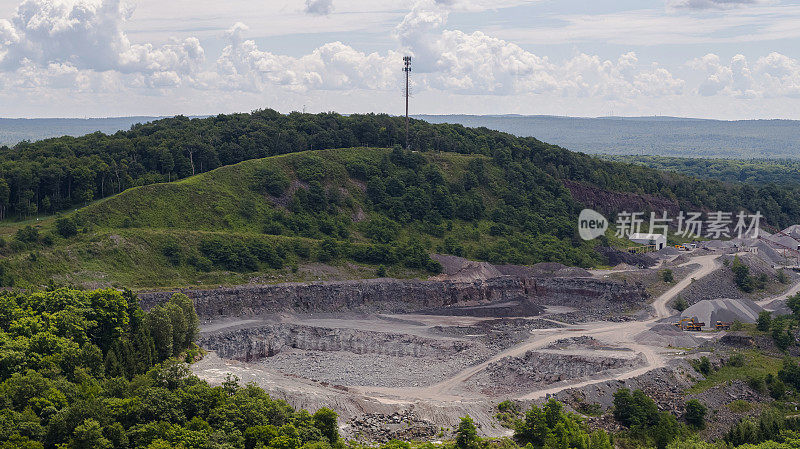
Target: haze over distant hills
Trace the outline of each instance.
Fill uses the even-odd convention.
[[[12,145],[24,140],[32,141],[67,135],[74,136],[79,136],[99,131],[109,134],[112,134],[120,130],[126,130],[136,123],[145,123],[156,119],[160,117],[133,116],[133,117],[91,118],[86,119],[74,118],[11,119],[7,118],[0,118],[0,145]]]
[[[584,118],[549,116],[490,115],[485,116],[463,115],[419,115],[414,117],[434,123],[456,123],[471,127],[481,126],[522,136],[533,136],[540,140],[576,151],[589,153],[649,155],[714,158],[800,158],[800,121],[784,120],[756,120],[728,121],[667,117],[618,117]]]
[[[715,158],[800,158],[800,121],[786,120],[754,120],[732,121],[668,117],[615,117],[585,118],[550,116],[490,115],[418,115],[414,117],[433,123],[456,123],[471,127],[485,127],[522,136],[533,136],[540,140],[572,150],[593,154],[640,155]],[[127,130],[134,124],[152,121],[160,117],[124,117],[78,119],[72,118],[22,119],[0,119],[0,145],[12,145],[23,140],[37,140],[65,135],[78,136],[98,131],[111,134],[120,130]]]

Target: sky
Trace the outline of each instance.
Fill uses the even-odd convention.
[[[144,115],[202,115],[270,108],[282,111],[404,114],[402,56],[413,56],[411,114],[531,114],[585,116],[641,116],[658,115],[726,119],[800,119],[800,1],[760,0],[229,0],[0,0],[0,117],[98,117]]]

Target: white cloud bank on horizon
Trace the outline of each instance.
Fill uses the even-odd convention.
[[[451,10],[465,11],[478,7],[474,0],[418,0],[391,33],[398,44],[395,50],[367,53],[338,41],[327,43],[300,57],[283,55],[261,49],[254,40],[247,39],[248,26],[237,22],[225,34],[226,43],[216,60],[206,61],[206,53],[198,39],[192,37],[162,45],[132,43],[122,27],[133,11],[119,0],[24,0],[10,20],[0,19],[0,94],[15,90],[30,90],[32,95],[53,95],[55,91],[110,94],[126,92],[140,97],[185,94],[187,89],[198,92],[220,91],[256,94],[367,91],[395,93],[400,91],[402,54],[414,55],[414,85],[416,94],[427,91],[453,95],[510,97],[543,95],[552,98],[576,98],[602,102],[670,97],[793,98],[800,96],[800,61],[776,52],[758,58],[751,64],[740,54],[727,63],[714,53],[689,60],[681,69],[688,70],[693,80],[655,62],[642,62],[634,51],[626,52],[613,59],[582,53],[558,60],[530,52],[516,44],[478,31],[469,33],[446,28]],[[332,1],[312,0],[306,2],[307,9],[319,6],[322,15],[332,12]],[[712,3],[755,3],[746,1],[707,0]],[[699,0],[688,0],[683,3],[702,4]]]

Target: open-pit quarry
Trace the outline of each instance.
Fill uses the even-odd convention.
[[[595,272],[549,264],[531,267],[496,266],[449,257],[441,259],[446,273],[431,280],[376,279],[372,280],[243,286],[210,290],[188,290],[201,320],[200,345],[210,353],[192,367],[196,375],[217,384],[233,374],[242,382],[252,382],[297,407],[311,410],[328,406],[338,412],[342,431],[348,437],[379,442],[394,438],[438,439],[443,428],[451,428],[467,413],[479,424],[482,435],[495,436],[509,434],[494,418],[496,404],[506,399],[537,401],[552,395],[561,398],[592,395],[613,384],[659,382],[681,359],[682,349],[721,335],[689,335],[664,322],[675,312],[668,306],[683,290],[722,268],[718,254],[702,253],[675,260],[676,271],[685,274],[669,288],[653,298],[643,284],[614,279],[615,270]],[[140,293],[144,309],[167,299],[173,292]]]

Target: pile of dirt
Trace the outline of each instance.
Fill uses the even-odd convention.
[[[716,240],[705,241],[700,243],[699,246],[702,248],[706,248],[710,249],[715,250],[725,249],[734,247],[734,243],[730,241]]]
[[[624,271],[636,270],[638,268],[629,264],[625,263],[621,263],[616,265],[613,267],[613,270]]]
[[[668,265],[673,266],[677,266],[685,263],[690,261],[691,260],[690,256],[685,253],[682,254],[668,262]]]
[[[442,265],[443,270],[441,274],[432,278],[434,280],[447,280],[463,282],[469,282],[477,280],[484,280],[498,277],[504,275],[491,264],[487,262],[473,261],[457,256],[433,254],[431,257]]]
[[[563,277],[567,278],[588,277],[592,277],[591,273],[582,268],[576,267],[569,267],[560,263],[553,262],[539,263],[532,266],[508,265],[499,265],[494,267],[504,275],[535,278],[554,278]]]
[[[656,325],[635,337],[638,343],[656,346],[683,348],[694,348],[700,346],[701,341],[689,333],[684,331],[669,323],[661,323]]]
[[[774,266],[775,265],[783,265],[787,264],[787,260],[780,253],[765,242],[763,241],[759,241],[753,245],[758,250],[757,256]]]
[[[680,254],[680,251],[676,248],[672,246],[667,246],[655,252],[658,256],[675,256]]]
[[[596,250],[598,252],[608,261],[608,265],[615,266],[621,263],[625,263],[637,267],[642,267],[649,268],[655,265],[657,262],[655,258],[646,254],[631,253],[613,248],[609,247],[597,247]]]
[[[713,326],[717,321],[728,322],[739,321],[745,323],[755,323],[759,314],[763,309],[752,301],[748,299],[718,299],[701,301],[684,310],[681,315],[682,318],[688,318],[695,317],[697,321],[706,323],[706,326]]]

